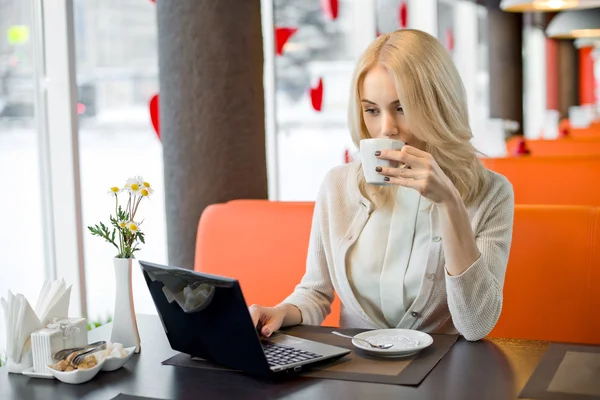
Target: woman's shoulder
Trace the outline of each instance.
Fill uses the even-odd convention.
[[[357,161],[340,165],[332,168],[326,173],[322,182],[320,190],[319,197],[340,200],[358,200],[360,197],[357,182],[360,165]]]
[[[503,175],[489,169],[485,169],[486,173],[488,177],[488,187],[489,191],[495,194],[502,192],[513,192],[513,188],[511,182]]]
[[[514,193],[512,184],[505,176],[489,169],[485,169],[488,178],[487,187],[484,195],[480,199],[480,205],[488,204],[494,204],[502,202],[509,202],[514,204]]]
[[[323,182],[324,185],[334,185],[340,182],[344,182],[348,179],[356,175],[361,165],[357,162],[352,162],[350,163],[342,164],[334,167],[329,170],[325,175]]]

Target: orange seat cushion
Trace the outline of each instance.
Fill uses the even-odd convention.
[[[590,137],[583,138],[575,137],[568,137],[553,140],[537,139],[528,139],[525,141],[526,147],[530,152],[530,156],[556,156],[579,155],[600,155],[600,138]],[[521,140],[522,139],[516,136],[507,140],[507,149],[509,154],[515,154]]]
[[[198,228],[195,264],[195,270],[239,279],[247,305],[256,304],[267,306],[275,306],[291,294],[304,275],[313,213],[314,203],[271,202],[258,200],[238,200],[223,204],[212,205],[204,210]],[[323,324],[329,326],[339,326],[339,301],[336,297],[330,314]]]
[[[591,282],[592,273],[598,276],[598,265],[593,269],[593,257],[597,257],[600,242],[598,233],[594,233],[594,224],[598,227],[598,209],[590,207],[566,206],[516,206],[513,239],[504,288],[504,300],[501,317],[490,336],[588,343],[600,343],[600,335],[594,334],[592,319],[600,314],[600,298],[596,293],[593,301]]]
[[[591,332],[593,339],[593,343],[600,343],[600,209],[596,209],[595,221],[591,236],[592,247],[591,252],[591,271],[590,294],[591,295],[590,308],[591,313],[588,317],[591,325]]]
[[[568,135],[574,138],[600,138],[600,122],[592,122],[589,127],[585,128],[574,128],[569,125],[568,128]]]
[[[504,288],[504,303],[501,317],[491,336],[600,344],[600,282],[600,212],[598,208],[585,206],[560,206],[516,205],[513,239]],[[199,223],[195,264],[195,270],[236,278],[240,282],[247,304],[276,305],[292,292],[305,272],[308,243],[312,220],[313,203],[290,203],[259,200],[244,200],[209,206],[203,213]],[[330,316],[325,320],[324,325],[337,326],[339,318],[339,302],[336,297]]]
[[[513,185],[516,204],[594,205],[600,207],[600,155],[598,156],[532,156],[501,158],[487,158],[482,160],[486,167],[505,176]]]

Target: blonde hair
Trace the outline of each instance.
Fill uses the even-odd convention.
[[[349,104],[349,123],[354,144],[359,147],[360,140],[370,137],[363,118],[360,93],[364,78],[368,71],[377,65],[381,65],[387,69],[395,82],[400,102],[403,108],[409,128],[413,136],[426,144],[425,151],[431,154],[440,167],[456,187],[465,205],[472,205],[488,186],[488,178],[477,151],[470,142],[472,134],[469,122],[465,90],[457,70],[449,54],[435,37],[419,30],[403,29],[379,37],[370,45],[359,60],[354,73]],[[358,179],[360,192],[377,206],[385,204],[396,191],[396,187],[367,187],[361,167]]]

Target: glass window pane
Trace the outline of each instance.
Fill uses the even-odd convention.
[[[42,225],[42,209],[39,174],[37,128],[34,112],[34,75],[32,33],[32,6],[30,1],[0,1],[0,190],[1,194],[0,199],[0,253],[2,257],[0,264],[0,297],[6,298],[8,290],[25,295],[30,304],[34,307],[45,277],[44,251]],[[4,317],[0,308],[0,354],[5,346]]]
[[[353,0],[340,0],[336,11],[325,6],[329,2],[274,0],[274,26],[279,31],[278,44],[283,45],[283,37],[288,39],[275,59],[276,99],[276,130],[278,145],[278,171],[279,199],[285,201],[314,200],[322,180],[328,170],[344,162],[347,151],[350,158],[355,151],[347,127],[347,107],[350,84],[355,62],[355,54],[352,40],[354,31],[353,18]],[[292,33],[289,38],[283,34],[285,29],[290,29]]]
[[[489,81],[489,53],[489,44],[487,28],[488,24],[487,20],[488,18],[486,6],[479,5],[477,8],[478,22],[477,63],[478,70],[476,79],[477,91],[477,97],[476,104],[478,105],[476,113],[482,119],[478,122],[482,123],[488,119],[490,115],[489,102],[490,104]]]
[[[96,1],[74,0],[74,6],[77,76],[79,99],[79,127],[82,206],[83,212],[88,316],[90,320],[103,320],[112,315],[114,306],[115,284],[112,258],[117,254],[116,249],[98,237],[92,237],[86,227],[100,222],[109,223],[109,214],[114,215],[114,200],[106,193],[111,186],[122,187],[128,177],[141,176],[153,185],[156,193],[140,205],[138,216],[143,222],[141,229],[146,235],[146,244],[135,254],[138,259],[164,263],[167,257],[166,248],[162,147],[151,123],[148,105],[152,96],[158,92],[158,68],[156,34],[156,5],[150,1],[124,0],[110,0]],[[139,268],[134,263],[133,278],[134,301],[137,313],[154,313],[154,306]]]
[[[438,34],[438,38],[447,50],[453,55],[454,49],[453,37],[454,33],[454,3],[450,0],[439,0],[437,8]]]

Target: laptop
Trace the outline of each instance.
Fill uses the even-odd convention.
[[[276,332],[269,338],[262,337],[254,325],[238,281],[230,278],[197,272],[186,269],[138,261],[172,349],[226,367],[259,377],[268,378],[278,376],[282,373],[299,372],[308,367],[338,359],[350,353],[350,350]]]

